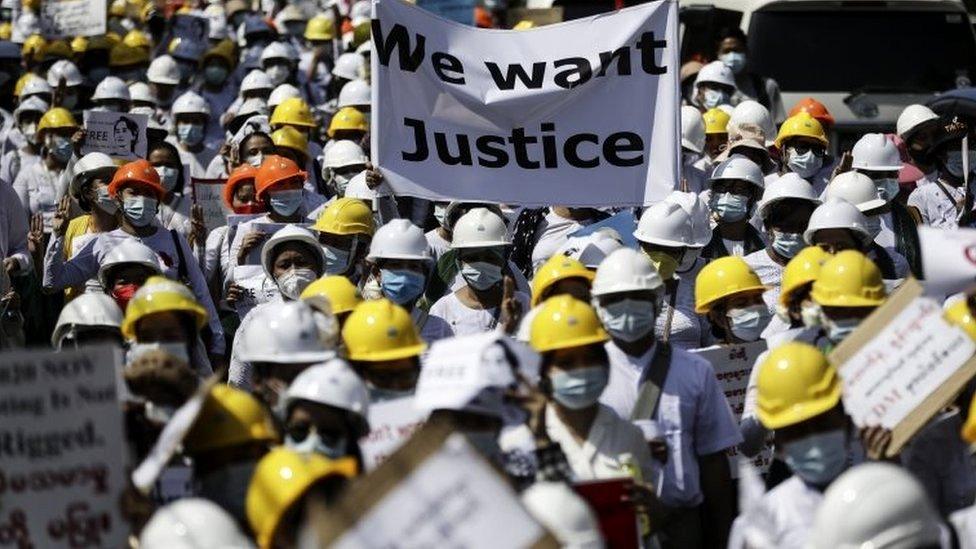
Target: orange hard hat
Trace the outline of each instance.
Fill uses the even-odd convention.
[[[138,186],[152,190],[156,195],[157,200],[162,200],[166,192],[160,183],[159,175],[153,166],[146,159],[140,159],[122,165],[116,172],[108,188],[109,194],[118,198],[121,187],[128,185]]]
[[[265,192],[269,190],[273,185],[296,178],[306,179],[307,174],[298,167],[296,163],[286,157],[275,155],[271,155],[266,157],[258,169],[255,176],[256,196],[257,200],[262,200]]]
[[[225,184],[223,190],[223,200],[225,204],[229,209],[233,209],[233,196],[237,186],[249,180],[254,180],[258,171],[258,169],[250,164],[246,163],[233,170]]]
[[[796,103],[789,112],[789,118],[801,112],[805,112],[818,121],[826,128],[834,125],[835,121],[833,117],[827,109],[822,103],[811,97],[807,97]]]

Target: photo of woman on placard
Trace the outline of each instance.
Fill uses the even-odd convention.
[[[131,119],[124,116],[118,119],[114,125],[114,143],[118,155],[133,157],[137,156],[136,149],[139,137],[138,129],[139,127],[137,123]]]

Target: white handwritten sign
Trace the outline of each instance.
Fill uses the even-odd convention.
[[[201,206],[204,223],[208,231],[213,230],[227,223],[227,215],[233,212],[225,204],[223,198],[223,192],[226,179],[212,179],[190,178],[193,189],[193,199],[195,204]]]
[[[102,152],[112,157],[129,160],[146,157],[148,144],[146,130],[148,123],[148,117],[144,114],[135,114],[85,110],[84,114],[85,138],[81,153],[86,154],[93,152]]]
[[[251,309],[260,304],[272,301],[279,295],[280,291],[274,281],[269,279],[260,265],[240,265],[233,268],[234,283],[242,288],[241,296],[235,303],[235,307],[240,318],[244,318]]]
[[[42,27],[47,37],[69,38],[76,36],[93,36],[105,34],[106,30],[106,17],[107,13],[106,0],[46,0],[41,3],[42,9]]]
[[[950,231],[929,227],[918,227],[918,234],[925,280],[925,290],[931,295],[950,294],[966,291],[976,286],[976,230],[961,228]]]
[[[366,470],[373,470],[390,456],[422,426],[428,415],[414,407],[413,396],[380,402],[369,406],[369,423],[372,431],[359,441]]]
[[[123,547],[129,529],[118,513],[118,499],[125,486],[125,456],[121,409],[117,396],[122,360],[121,351],[108,346],[56,352],[43,350],[0,353],[0,502],[0,545],[7,547]]]

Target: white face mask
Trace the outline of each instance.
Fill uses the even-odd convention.
[[[186,343],[180,342],[157,342],[145,343],[135,342],[130,345],[127,355],[127,363],[130,364],[142,356],[151,351],[161,351],[190,365],[190,358]]]
[[[276,87],[284,83],[288,78],[290,71],[286,66],[279,64],[266,68],[265,72],[271,81],[272,85]]]
[[[706,108],[710,109],[729,102],[728,94],[726,92],[708,88],[707,88],[702,91],[703,104]]]
[[[20,126],[21,131],[27,141],[31,143],[35,143],[36,132],[37,128],[37,123],[30,123],[28,124],[24,124]]]
[[[305,268],[293,268],[286,272],[277,279],[277,284],[283,296],[292,300],[298,300],[302,292],[312,282],[317,279],[317,275],[313,270]]]
[[[96,200],[95,205],[108,214],[113,215],[118,211],[118,202],[109,195],[108,187],[103,185],[96,189]]]
[[[261,166],[262,162],[263,164],[264,157],[263,153],[258,153],[247,158],[247,163],[256,168]]]
[[[155,169],[159,176],[161,185],[167,192],[172,192],[177,183],[179,173],[177,169],[175,168],[164,166],[156,166]]]
[[[791,171],[797,174],[802,178],[807,179],[815,175],[821,169],[823,161],[822,157],[815,155],[813,151],[809,150],[805,153],[801,154],[796,152],[795,148],[787,147],[787,164]]]
[[[596,308],[601,321],[612,336],[626,342],[634,342],[650,334],[654,329],[656,318],[656,311],[653,303],[647,300],[633,299],[628,298],[606,305],[601,305]]]
[[[819,305],[814,302],[804,302],[801,306],[801,316],[802,322],[805,327],[815,327],[821,324],[822,311]]]
[[[737,309],[730,309],[727,313],[730,325],[730,329],[733,335],[740,340],[750,342],[758,340],[761,334],[771,320],[771,315],[767,307],[763,304],[759,304]]]

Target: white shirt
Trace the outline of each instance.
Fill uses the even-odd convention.
[[[207,281],[213,283],[218,280],[222,285],[231,267],[229,259],[229,243],[227,239],[229,228],[226,224],[209,231],[205,245],[204,259],[201,265]]]
[[[438,317],[432,317],[429,312],[421,308],[415,306],[410,312],[415,325],[421,337],[426,343],[430,344],[438,340],[448,338],[454,336],[451,327],[442,319]]]
[[[200,151],[194,152],[187,150],[173,137],[170,142],[174,144],[178,151],[184,168],[188,173],[190,178],[207,178],[207,168],[216,156],[218,152],[218,148],[205,144]]]
[[[556,214],[550,209],[545,215],[543,220],[537,228],[533,238],[536,243],[531,254],[531,259],[533,272],[555,253],[567,240],[569,235],[586,226],[589,222],[580,222],[562,217]]]
[[[924,224],[937,228],[946,229],[954,229],[958,228],[957,218],[958,214],[955,203],[964,199],[965,193],[964,186],[954,187],[943,182],[932,182],[934,183],[917,187],[909,196],[907,202],[908,206],[915,207],[918,211]],[[947,196],[943,189],[951,195],[952,199]]]
[[[44,233],[50,233],[53,219],[59,201],[68,189],[60,184],[61,173],[49,170],[43,161],[38,161],[21,170],[14,180],[13,186],[19,198],[29,217],[37,213],[42,215],[44,223]]]
[[[672,347],[671,362],[654,419],[666,437],[669,451],[660,496],[663,504],[681,507],[694,507],[703,501],[698,458],[738,445],[743,440],[727,400],[708,361],[683,349]],[[601,396],[600,401],[615,411],[620,417],[629,418],[638,397],[640,382],[646,377],[654,355],[654,347],[643,356],[635,357],[627,355],[611,341],[605,345],[610,361],[610,377],[608,385]]]
[[[174,194],[172,202],[168,204],[162,201],[158,203],[157,219],[162,227],[168,230],[175,230],[181,234],[184,238],[188,238],[192,229],[191,214],[192,203],[190,198],[182,194]]]
[[[25,170],[34,164],[40,161],[40,156],[32,153],[23,148],[7,151],[0,159],[0,179],[8,184],[12,185],[19,173]]]
[[[489,332],[497,328],[500,311],[498,306],[487,309],[473,309],[462,303],[453,291],[440,298],[430,309],[429,313],[432,321],[436,318],[444,322],[449,326],[452,333],[456,336],[468,335]],[[524,293],[516,291],[514,297],[522,304],[522,310],[527,311],[529,307],[529,297]]]
[[[443,253],[447,252],[451,248],[450,243],[441,236],[437,228],[435,228],[425,233],[425,237],[430,248],[433,254],[433,260],[435,265]]]
[[[694,301],[694,286],[697,275],[707,262],[699,257],[689,271],[675,273],[678,280],[673,311],[671,318],[669,342],[673,345],[685,349],[692,349],[706,346],[712,343],[709,324],[706,317],[695,312]],[[661,311],[656,320],[655,329],[658,339],[662,339],[669,314],[672,309],[670,305],[671,295],[665,294],[663,298]]]
[[[763,518],[763,532],[773,548],[780,549],[803,549],[806,545],[811,532],[816,512],[823,498],[823,493],[807,485],[798,477],[794,475],[763,496],[759,503],[760,507],[759,512]],[[738,549],[747,547],[744,531],[749,526],[741,515],[734,522],[730,536],[729,549]]]
[[[27,237],[29,227],[27,215],[12,186],[9,182],[0,180],[0,260],[10,257],[15,257],[20,267],[19,272],[31,267],[32,261],[28,250]]]

